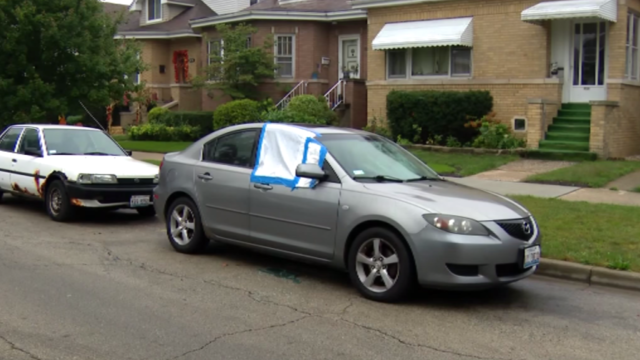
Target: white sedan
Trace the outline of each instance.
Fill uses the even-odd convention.
[[[141,215],[155,216],[152,199],[153,189],[158,182],[159,166],[133,159],[131,154],[101,130],[89,128],[63,125],[44,125],[27,124],[10,126],[0,136],[0,203],[5,193],[44,200],[48,214],[55,221],[71,220],[79,207],[112,209],[125,208],[135,208]]]

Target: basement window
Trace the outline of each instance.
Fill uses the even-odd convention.
[[[527,119],[523,117],[514,117],[512,121],[512,127],[515,132],[523,132],[527,130]]]

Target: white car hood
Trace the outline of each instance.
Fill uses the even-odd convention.
[[[75,181],[79,174],[109,174],[114,175],[119,178],[152,178],[159,173],[159,167],[155,165],[126,156],[76,156],[55,155],[47,157],[47,163],[51,165],[54,171],[60,171],[64,173],[70,181]]]

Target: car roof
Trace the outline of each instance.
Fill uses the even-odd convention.
[[[88,127],[84,127],[69,125],[47,124],[15,124],[10,126],[9,127],[9,128],[16,127],[30,127],[40,129],[42,130],[47,129],[65,129],[80,130],[101,131],[101,130],[93,128]]]
[[[300,127],[307,128],[313,131],[322,135],[325,134],[362,134],[367,132],[358,129],[341,127],[314,124],[298,123],[287,123],[284,125],[292,125]],[[253,123],[251,127],[260,127],[264,126],[264,123]]]

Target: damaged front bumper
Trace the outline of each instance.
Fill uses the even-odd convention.
[[[134,185],[82,185],[74,183],[67,183],[67,193],[72,204],[78,206],[96,208],[123,207],[141,207],[153,205],[153,192],[154,184]],[[139,201],[141,197],[148,197],[148,204]],[[133,201],[134,197],[138,200]]]

